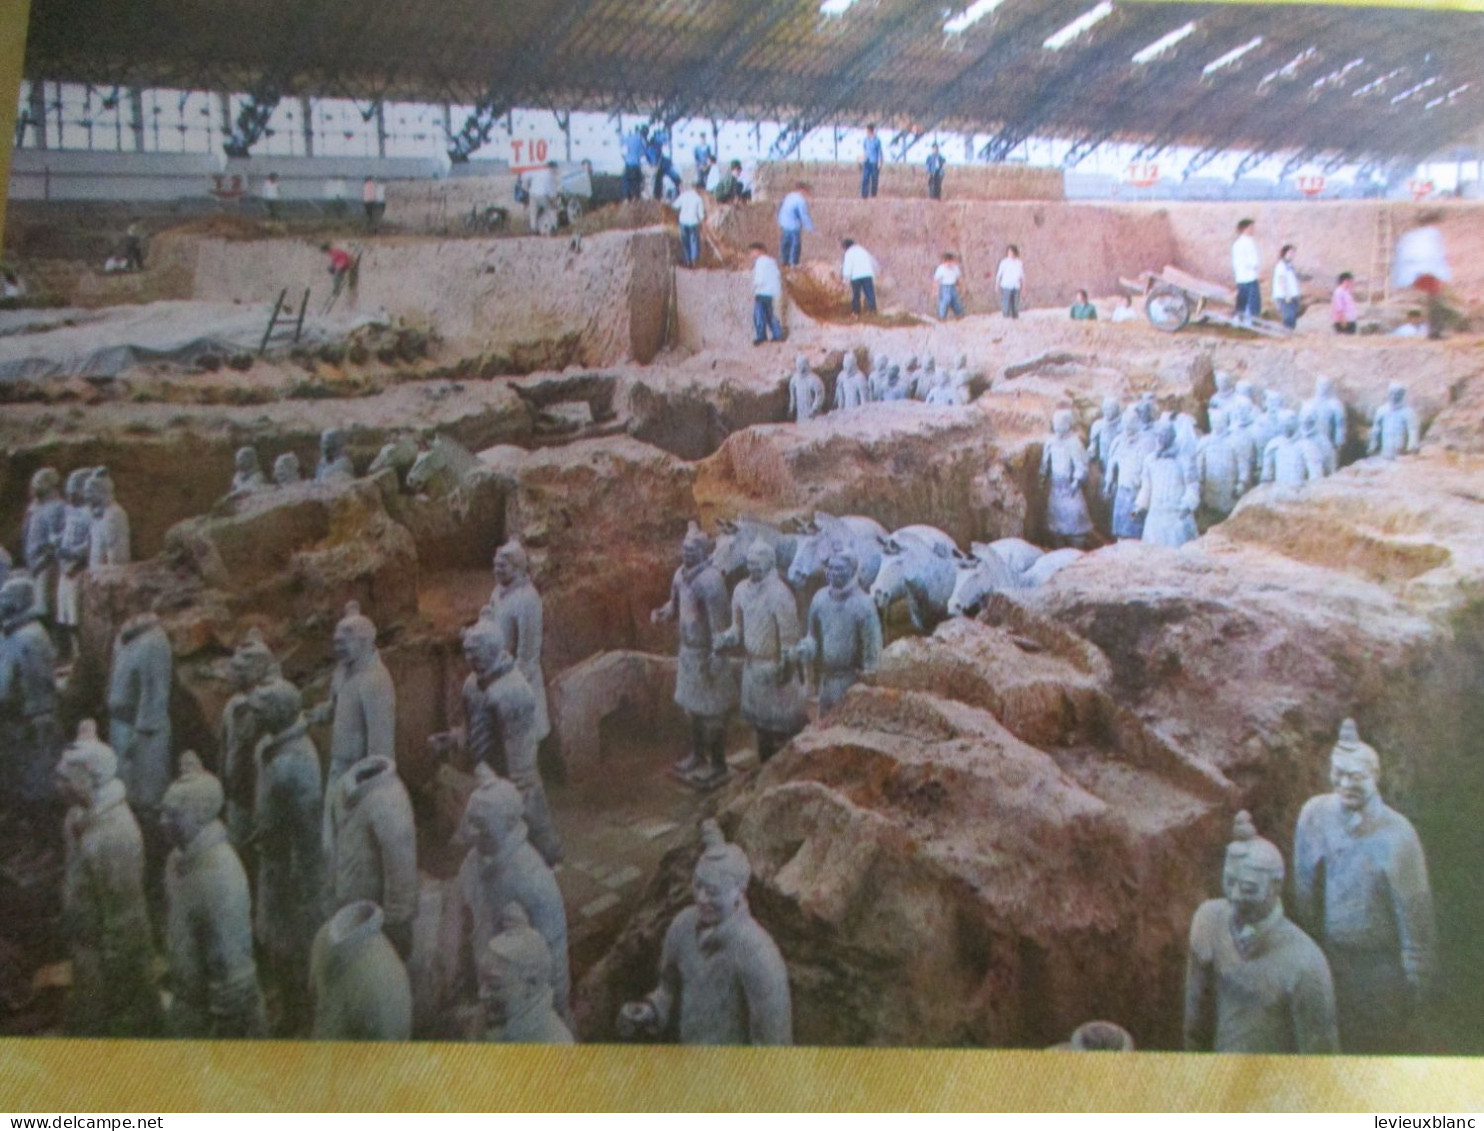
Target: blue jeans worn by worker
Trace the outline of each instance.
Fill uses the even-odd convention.
[[[866,312],[873,313],[877,310],[874,287],[874,279],[870,276],[851,280],[851,307],[852,313],[857,314],[861,313],[861,303],[864,298]]]
[[[753,316],[754,328],[754,345],[763,343],[770,332],[774,341],[782,341],[784,336],[781,325],[774,310],[774,297],[765,295],[755,295]]]
[[[1236,312],[1239,318],[1250,319],[1258,317],[1261,311],[1261,304],[1260,283],[1254,280],[1250,282],[1237,284],[1236,307]]]
[[[958,317],[962,318],[964,314],[962,303],[956,285],[950,285],[940,284],[938,291],[938,320],[944,320],[950,310]]]
[[[680,225],[680,232],[683,264],[688,267],[692,267],[698,264],[701,252],[700,235],[700,227],[696,225]]]
[[[1002,316],[1013,319],[1018,319],[1020,288],[1001,288],[1000,295]]]
[[[641,165],[625,165],[623,171],[623,194],[626,201],[640,200],[642,196],[643,176]]]
[[[866,162],[862,164],[861,198],[876,197],[879,183],[879,175],[880,167],[878,163]]]
[[[935,200],[942,200],[943,172],[928,174],[928,188],[929,198]]]
[[[1278,304],[1283,324],[1287,328],[1291,330],[1296,329],[1297,320],[1299,315],[1299,299],[1278,299]]]
[[[785,229],[780,229],[780,254],[779,261],[782,266],[796,266],[800,263],[802,229]]]

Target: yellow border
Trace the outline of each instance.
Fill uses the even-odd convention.
[[[1328,1110],[1454,1112],[1484,1109],[1484,1060],[1427,1058],[1378,1060],[1354,1058],[1201,1057],[1159,1053],[1126,1055],[1029,1052],[840,1049],[720,1050],[594,1046],[573,1049],[503,1048],[475,1045],[415,1044],[390,1046],[265,1043],[102,1042],[12,1039],[0,1041],[0,1111],[61,1112],[456,1110],[912,1110],[1153,1111]],[[0,183],[7,185],[29,0],[0,0]],[[1373,5],[1484,10],[1484,1],[1370,0]]]
[[[1484,1109],[1484,1062],[1469,1059],[1220,1057],[1166,1053],[1086,1054],[1059,1052],[826,1049],[769,1050],[610,1046],[558,1048],[439,1044],[366,1045],[283,1042],[213,1043],[21,1039],[0,1042],[0,1109],[41,1113],[190,1111],[735,1110],[1295,1111],[1460,1112]]]

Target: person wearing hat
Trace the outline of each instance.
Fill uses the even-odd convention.
[[[871,598],[857,582],[858,561],[849,550],[837,547],[826,565],[827,586],[814,595],[810,606],[804,636],[796,648],[797,661],[807,671],[814,671],[817,662],[820,712],[828,712],[862,675],[876,669],[882,648],[882,633],[879,618]]]
[[[332,643],[336,664],[332,677],[331,698],[314,709],[308,717],[312,725],[331,722],[331,756],[325,783],[325,796],[327,803],[339,778],[353,765],[367,758],[386,758],[395,762],[396,693],[391,677],[376,648],[377,626],[360,611],[359,602],[349,601],[335,629]]]
[[[319,907],[323,877],[322,831],[323,803],[319,754],[308,735],[300,693],[295,686],[282,678],[265,682],[250,693],[252,710],[263,730],[254,753],[256,795],[251,843],[258,862],[254,909],[255,932],[265,964],[265,978],[276,999],[277,1032],[287,1036],[300,1035],[309,1022],[305,993],[309,950],[320,922]]]
[[[1347,1052],[1384,1054],[1419,1051],[1421,1017],[1435,968],[1435,930],[1432,899],[1423,847],[1410,821],[1384,803],[1378,791],[1379,757],[1373,748],[1360,740],[1354,719],[1345,719],[1330,757],[1332,792],[1311,798],[1300,812],[1295,831],[1294,914],[1322,946],[1334,976],[1341,1046]]]
[[[38,618],[35,583],[23,572],[9,575],[0,587],[0,710],[0,770],[4,783],[3,803],[14,807],[11,818],[23,827],[34,828],[45,818],[52,836],[26,838],[32,843],[53,839],[55,815],[43,817],[42,809],[51,797],[53,768],[63,741],[57,718],[58,699],[54,673],[57,658],[51,640]]]
[[[253,811],[256,795],[254,751],[263,731],[261,721],[253,708],[252,691],[282,676],[280,666],[257,628],[253,628],[238,645],[229,661],[227,679],[233,693],[222,711],[219,729],[219,746],[223,785],[226,796],[226,824],[232,844],[251,873],[252,863],[248,842],[252,834]]]
[[[660,624],[678,619],[679,641],[675,702],[688,714],[692,730],[692,747],[688,757],[676,764],[673,771],[686,782],[704,790],[723,783],[728,775],[724,746],[727,719],[738,703],[739,690],[732,662],[714,655],[714,643],[728,627],[729,598],[724,580],[711,561],[711,541],[692,521],[681,545],[681,565],[674,575],[669,600],[651,613],[651,623]]]
[[[1311,938],[1285,917],[1281,897],[1285,863],[1276,846],[1258,836],[1245,810],[1234,821],[1234,841],[1228,846],[1223,875],[1225,898],[1206,901],[1197,909],[1190,928],[1184,1023],[1185,1050],[1245,1053],[1332,1053],[1338,1051],[1334,993],[1326,958]]]
[[[166,913],[164,935],[170,1003],[165,1021],[172,1036],[180,1038],[246,1038],[267,1036],[266,1017],[253,954],[251,904],[246,875],[219,819],[225,798],[219,780],[205,771],[194,751],[182,753],[180,774],[163,794],[159,823],[171,850],[165,866]]]
[[[479,998],[484,1011],[485,1039],[492,1042],[534,1044],[574,1044],[573,1035],[554,1007],[551,977],[552,957],[542,935],[533,928],[522,905],[512,902],[502,911],[500,932],[490,940],[479,961]]]
[[[126,620],[114,644],[107,702],[109,717],[109,742],[119,758],[120,776],[126,785],[129,802],[143,824],[151,821],[170,780],[172,733],[169,702],[173,677],[173,653],[168,636],[157,614],[148,611]]]
[[[552,817],[539,770],[535,696],[508,649],[505,637],[493,621],[483,618],[463,634],[464,655],[471,670],[461,690],[468,752],[476,762],[486,764],[498,775],[512,782],[522,795],[530,841],[550,866],[559,863],[563,854],[561,839]]]
[[[36,470],[29,483],[31,498],[23,520],[23,556],[26,568],[35,581],[38,614],[45,618],[51,612],[57,576],[57,552],[65,522],[65,503],[62,496],[60,475],[53,467]]]
[[[455,914],[444,921],[458,932],[440,948],[445,954],[457,955],[456,995],[472,997],[478,988],[477,964],[500,929],[501,913],[512,902],[519,904],[548,947],[551,957],[550,981],[554,1008],[564,1019],[570,1017],[567,919],[563,897],[551,868],[528,841],[524,802],[515,786],[496,775],[486,763],[475,765],[476,789],[471,793],[454,840],[469,849],[454,883]]]
[[[387,758],[367,758],[356,764],[338,780],[329,802],[330,837],[327,876],[331,912],[358,901],[373,901],[382,912],[384,933],[405,961],[411,955],[419,889],[417,862],[417,837],[411,798],[393,763]]]
[[[507,648],[535,698],[534,737],[538,743],[547,738],[551,730],[544,676],[541,659],[544,631],[544,612],[540,596],[531,580],[529,558],[519,539],[512,538],[496,551],[492,565],[496,583],[482,616],[489,615],[501,631]]]
[[[374,1040],[405,1041],[411,1038],[413,1009],[410,981],[401,957],[382,932],[383,912],[373,901],[355,901],[341,908],[320,929],[311,948],[309,985],[314,1004],[311,1037],[323,1040]]]
[[[64,822],[65,864],[62,891],[62,922],[71,955],[72,979],[65,1030],[70,1037],[140,1037],[159,1035],[161,1014],[154,970],[153,942],[144,891],[144,851],[140,828],[126,802],[124,785],[116,776],[117,760],[113,750],[97,738],[96,723],[85,719],[79,726],[77,740],[64,751],[54,776],[59,796],[70,805]]]
[[[669,926],[662,945],[659,986],[644,999],[623,1005],[618,1018],[619,1035],[626,1039],[659,1039],[673,1031],[683,1045],[792,1045],[791,998],[786,965],[772,937],[751,915],[745,893],[752,869],[742,848],[727,842],[714,819],[701,823],[702,852],[692,876],[693,904],[680,912]]]
[[[88,566],[90,571],[108,567],[128,565],[131,561],[130,528],[126,512],[115,500],[113,480],[106,468],[98,468],[87,478],[83,496],[91,514]]]

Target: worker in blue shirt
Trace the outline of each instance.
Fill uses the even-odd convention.
[[[669,140],[668,131],[662,127],[651,132],[648,139],[647,152],[648,159],[655,169],[653,181],[653,198],[657,201],[663,201],[663,186],[665,178],[669,178],[678,192],[681,185],[681,178],[674,168],[667,151]]]
[[[800,181],[784,198],[777,215],[777,221],[780,228],[780,262],[782,266],[797,266],[800,261],[803,229],[812,232],[816,230],[808,209],[807,195],[809,188],[808,183]]]
[[[623,158],[623,194],[625,200],[638,200],[642,195],[642,165],[645,154],[646,141],[641,127],[633,130],[623,136],[621,142]]]
[[[926,163],[928,178],[928,190],[930,199],[938,200],[942,199],[942,184],[946,160],[940,155],[938,143],[934,143],[931,147],[931,151]]]
[[[883,151],[881,142],[876,133],[876,125],[870,122],[866,129],[866,137],[863,144],[861,195],[863,199],[877,196],[880,169],[883,161]]]
[[[705,190],[710,171],[715,162],[715,157],[708,142],[702,141],[694,147],[693,154],[695,162],[696,176],[695,187],[699,190]]]

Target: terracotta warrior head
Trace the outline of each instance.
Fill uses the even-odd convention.
[[[332,644],[335,659],[342,664],[354,663],[369,656],[375,651],[376,637],[376,627],[370,619],[361,614],[359,603],[354,600],[346,603],[343,617],[338,623],[334,632]]]
[[[1337,742],[1330,755],[1330,779],[1341,805],[1349,811],[1361,811],[1379,794],[1378,780],[1380,768],[1379,757],[1375,749],[1361,740],[1354,720],[1347,718],[1341,725]]]
[[[1278,903],[1284,875],[1284,863],[1280,852],[1272,843],[1258,836],[1249,813],[1242,811],[1234,820],[1233,838],[1227,849],[1223,877],[1224,891],[1238,921],[1244,924],[1257,924],[1267,917]]]
[[[693,873],[692,893],[703,926],[715,926],[723,923],[745,904],[745,892],[751,875],[750,862],[741,848],[727,842],[718,824],[709,818],[701,824],[702,853]]]
[[[117,777],[117,757],[112,748],[98,738],[96,724],[92,719],[85,719],[79,725],[76,741],[64,750],[55,772],[55,779],[59,795],[70,804],[89,806],[104,787]]]
[[[180,773],[164,794],[161,804],[160,824],[167,840],[174,847],[183,848],[191,843],[199,833],[219,817],[224,803],[223,789],[218,779],[206,771],[195,752],[187,751],[180,756]]]
[[[479,999],[484,1009],[486,1024],[491,1028],[499,1027],[539,1006],[551,1006],[553,993],[551,977],[553,962],[549,949],[542,935],[531,926],[528,915],[520,904],[512,902],[505,906],[500,917],[500,931],[491,939],[479,964]]]

